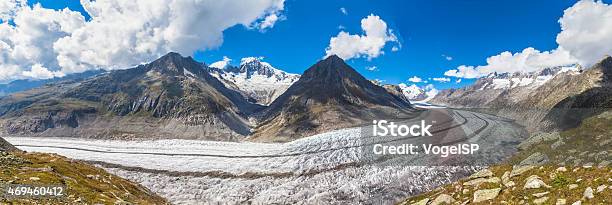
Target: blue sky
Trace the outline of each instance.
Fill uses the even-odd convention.
[[[337,35],[340,30],[338,26],[343,26],[344,30],[352,34],[362,34],[359,21],[370,14],[379,15],[399,39],[402,46],[398,52],[391,52],[390,45],[384,49],[385,54],[370,60],[362,58],[348,60],[349,64],[369,79],[382,79],[387,83],[410,83],[406,80],[413,76],[419,76],[425,79],[429,77],[443,77],[443,73],[460,65],[485,65],[487,57],[499,54],[504,51],[519,52],[528,47],[533,47],[544,52],[558,47],[555,38],[561,30],[558,20],[563,14],[563,10],[573,5],[577,1],[565,0],[537,1],[523,0],[504,1],[470,0],[462,1],[448,0],[432,1],[418,0],[414,1],[318,0],[301,1],[287,0],[282,14],[285,19],[276,23],[273,28],[263,32],[240,25],[232,27],[224,31],[224,43],[214,50],[199,51],[194,54],[195,59],[209,64],[227,56],[234,60],[234,64],[238,63],[240,58],[248,56],[264,56],[265,60],[276,67],[292,73],[301,73],[310,66],[325,55],[325,49],[329,44],[330,38]],[[31,4],[40,2],[43,7],[57,9],[68,7],[72,10],[83,11],[79,2],[75,0],[64,1],[48,0],[30,1]],[[433,83],[438,88],[462,86],[474,81],[465,79],[460,83]],[[377,71],[366,71],[367,66],[377,66]],[[345,8],[348,14],[343,14],[339,8]],[[450,56],[453,60],[448,60],[443,56]]]

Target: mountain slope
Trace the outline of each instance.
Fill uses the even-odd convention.
[[[590,69],[585,72],[585,75],[592,76],[590,80],[596,80],[595,85],[585,90],[578,94],[567,97],[555,104],[547,115],[543,118],[541,128],[546,131],[563,130],[576,127],[585,119],[590,117],[612,109],[612,57],[608,57],[596,64]]]
[[[387,92],[404,101],[410,102],[410,99],[406,96],[404,91],[401,86],[390,84],[384,84],[386,85],[382,85],[382,86]]]
[[[63,197],[4,197],[0,197],[0,204],[169,204],[166,200],[142,186],[108,173],[102,169],[82,162],[51,154],[16,152],[0,152],[0,187],[7,185],[27,185],[40,186],[63,185],[65,189]]]
[[[553,68],[547,68],[540,71],[528,73],[493,73],[488,76],[479,79],[472,85],[464,88],[456,89],[449,89],[441,91],[433,100],[434,103],[443,104],[460,107],[486,108],[495,103],[496,99],[500,98],[509,100],[513,102],[516,101],[529,98],[530,94],[538,91],[544,84],[558,82],[557,78],[563,78],[563,76],[573,76],[579,74],[576,67],[557,67]]]
[[[227,88],[218,80],[209,74],[204,66],[189,57],[185,58],[176,53],[170,53],[157,60],[131,69],[114,71],[77,83],[57,84],[9,96],[0,101],[0,125],[5,133],[16,135],[23,134],[49,136],[106,137],[132,138],[137,137],[162,138],[190,138],[224,140],[238,140],[249,134],[250,126],[245,117],[262,107],[250,103],[239,93]]]
[[[275,68],[268,63],[262,62],[260,58],[252,57],[242,58],[239,67],[235,67],[227,64],[228,63],[214,63],[215,68],[210,69],[211,74],[216,77],[228,87],[240,92],[245,96],[252,99],[255,102],[262,105],[268,105],[284,92],[292,84],[298,80],[300,76],[296,74],[291,74]]]
[[[256,129],[253,136],[249,139],[259,141],[286,141],[334,129],[354,126],[370,122],[371,119],[388,118],[402,118],[411,117],[415,111],[408,102],[397,96],[389,93],[382,87],[375,85],[366,79],[349,66],[341,59],[334,55],[320,61],[305,71],[299,80],[292,85],[267,108],[258,117],[263,121]]]
[[[500,78],[498,74],[480,79],[473,85],[466,88],[445,90],[440,92],[431,102],[435,104],[439,104],[454,107],[482,109],[487,112],[514,119],[527,127],[529,131],[546,130],[550,131],[552,129],[550,120],[545,120],[551,111],[566,113],[571,106],[567,105],[568,101],[574,102],[575,96],[593,96],[591,97],[582,97],[587,104],[592,104],[591,108],[605,106],[609,107],[609,97],[610,90],[609,76],[612,58],[608,56],[599,63],[583,71],[563,68],[545,69],[534,74],[529,74],[534,81],[520,85],[515,85],[511,83],[515,79],[512,75],[500,74],[510,77]],[[594,102],[587,103],[586,99],[602,102],[596,106]],[[584,92],[591,92],[590,95]],[[490,84],[498,84],[493,86]]]
[[[534,134],[527,140],[519,145],[520,151],[510,159],[500,164],[489,167],[468,178],[453,182],[417,196],[413,196],[399,204],[414,204],[420,201],[434,201],[438,198],[454,199],[458,202],[469,202],[480,204],[564,204],[559,201],[564,201],[568,204],[609,204],[612,199],[612,179],[612,170],[610,166],[612,159],[609,149],[612,141],[609,136],[612,126],[612,110],[608,108],[608,111],[585,119],[578,127],[559,132]],[[547,185],[539,186],[526,186],[534,179],[538,179]],[[594,197],[589,198],[585,197],[591,188]],[[489,197],[484,197],[483,193],[489,193]]]
[[[0,136],[0,152],[11,151],[16,151],[17,149],[11,144],[2,138]]]
[[[49,83],[54,83],[62,81],[79,81],[93,76],[98,75],[104,72],[103,70],[94,70],[92,71],[88,71],[81,73],[70,74],[63,77],[57,77],[49,79],[39,80],[17,80],[10,82],[6,84],[0,84],[0,96],[5,96],[10,94],[27,90],[43,86]]]

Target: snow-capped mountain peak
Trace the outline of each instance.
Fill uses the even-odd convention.
[[[246,73],[248,78],[252,76],[250,75],[264,75],[268,77],[271,77],[276,74],[281,74],[281,76],[283,72],[279,72],[279,70],[273,67],[268,63],[266,62],[262,62],[263,58],[261,57],[246,57],[241,59],[241,62],[239,68],[239,72],[242,73]]]
[[[403,94],[412,102],[425,102],[431,99],[437,95],[438,91],[439,90],[435,89],[433,85],[431,84],[425,85],[427,86],[420,87],[415,84],[413,84],[409,86],[403,83],[398,84],[398,85],[402,91]]]
[[[257,103],[266,105],[270,103],[296,81],[301,77],[297,74],[288,73],[274,67],[269,63],[262,61],[264,57],[245,57],[240,60],[240,65],[236,67],[230,64],[232,60],[224,56],[224,60],[213,63],[209,66],[216,69],[210,69],[214,76],[218,78],[225,83],[227,87],[233,88],[239,91],[248,97],[254,99]]]
[[[418,85],[413,84],[409,86],[403,83],[400,83],[399,86],[405,96],[409,99],[415,99],[424,94],[424,90],[423,90],[417,86]]]
[[[580,69],[580,65],[569,65],[565,66],[552,67],[541,69],[537,71],[531,72],[500,73],[494,72],[485,77],[479,79],[474,85],[479,85],[477,90],[494,89],[508,89],[520,87],[525,87],[529,89],[534,89],[542,85],[556,76],[562,74],[574,75],[579,73]]]

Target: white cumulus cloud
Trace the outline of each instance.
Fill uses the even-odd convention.
[[[282,17],[281,13],[284,8],[284,0],[221,1],[211,0],[134,0],[130,1],[118,0],[81,0],[84,9],[92,18],[87,22],[80,13],[68,9],[56,10],[43,8],[39,5],[31,7],[20,3],[26,1],[16,0],[3,0],[0,4],[0,17],[3,23],[0,24],[0,82],[34,76],[49,77],[44,75],[33,75],[33,66],[37,64],[51,72],[72,73],[101,68],[106,69],[116,69],[127,68],[141,63],[148,62],[170,51],[175,51],[185,55],[192,55],[194,51],[217,48],[223,41],[223,30],[241,24],[246,28],[262,30],[272,28]],[[11,19],[15,24],[8,24],[6,19]]]
[[[227,67],[231,62],[233,60],[226,56],[223,56],[223,60],[215,62],[209,65],[209,67],[217,68],[219,69],[223,69]]]
[[[418,83],[423,81],[420,77],[416,76],[414,76],[408,79],[409,82]]]
[[[398,43],[398,38],[394,35],[392,30],[387,28],[387,24],[378,16],[372,14],[361,20],[361,27],[364,32],[364,35],[350,34],[342,30],[337,36],[331,38],[329,45],[326,49],[326,56],[334,55],[334,54],[346,60],[353,58],[367,57],[369,59],[375,58],[384,53],[383,49],[388,42],[393,42]]]
[[[532,72],[543,68],[568,65],[577,63],[587,67],[596,63],[606,55],[612,55],[612,6],[599,1],[586,0],[582,0],[565,10],[563,16],[558,20],[561,26],[561,30],[556,39],[559,48],[548,51],[540,51],[531,47],[526,48],[520,52],[513,53],[509,51],[506,51],[486,59],[487,65],[475,66],[462,65],[455,69],[449,70],[445,72],[446,76],[462,78],[477,78],[495,72],[501,73],[508,72]]]
[[[461,65],[455,69],[454,69],[446,71],[444,74],[446,76],[461,78],[478,78],[483,76],[484,75],[477,70],[476,70],[474,66],[471,66]]]
[[[149,61],[169,51],[176,51],[188,56],[197,50],[204,50],[219,47],[223,41],[223,31],[228,28],[240,24],[250,26],[255,24],[270,27],[270,16],[283,9],[284,0],[227,1],[201,0],[136,0],[132,1],[114,0],[82,0],[83,6],[93,19],[70,36],[59,40],[53,45],[58,54],[60,66],[69,71],[76,72],[93,67],[109,67],[120,68]]]
[[[562,30],[557,36],[556,40],[560,47],[568,51],[570,55],[576,58],[580,64],[587,66],[591,65],[602,59],[606,55],[612,55],[612,5],[606,4],[601,1],[582,0],[564,11],[564,15],[559,21]]]
[[[429,84],[425,86],[424,89],[426,92],[426,96],[427,94],[428,98],[432,98],[436,95],[438,94],[439,90],[437,90],[433,84]]]
[[[13,12],[10,17],[3,17],[3,23],[0,23],[0,82],[5,82],[9,80],[25,78],[37,78],[35,77],[47,78],[48,76],[41,73],[41,68],[59,70],[59,64],[57,58],[57,54],[53,48],[53,44],[60,39],[67,36],[85,24],[85,19],[81,14],[67,9],[59,10],[55,10],[43,8],[38,3],[32,7],[19,3],[14,5]],[[7,20],[12,20],[13,24],[9,24]]]
[[[450,70],[445,73],[446,76],[462,78],[478,78],[494,72],[501,73],[507,72],[511,73],[518,72],[530,72],[539,70],[544,68],[572,64],[576,63],[575,58],[570,55],[566,50],[558,49],[551,51],[547,51],[541,52],[533,48],[529,47],[520,52],[514,53],[507,51],[503,52],[500,54],[486,58],[487,65],[481,66],[471,66],[461,65],[456,69]]]
[[[442,54],[442,58],[443,57],[448,61],[452,61],[453,59],[453,57],[451,56],[447,56],[449,55]]]
[[[365,69],[369,71],[378,71],[378,67],[376,66],[366,66]]]
[[[281,16],[279,16],[276,14],[271,14],[266,17],[265,17],[263,21],[257,24],[256,25],[260,31],[265,31],[266,29],[273,28],[277,21],[282,20],[285,18]]]
[[[341,13],[345,15],[348,15],[348,12],[346,8],[342,7],[341,6],[340,11]]]
[[[33,65],[30,71],[24,71],[23,74],[24,76],[37,79],[47,79],[55,77],[60,77],[64,76],[64,74],[58,71],[54,72],[49,71],[48,69],[44,67],[40,64],[37,64]]]
[[[25,5],[26,1],[24,0],[3,0],[1,1],[0,2],[0,19],[1,21],[5,21],[9,20],[13,16],[17,9]]]
[[[433,80],[437,82],[446,83],[451,81],[451,79],[449,78],[439,77],[441,78],[433,78]]]

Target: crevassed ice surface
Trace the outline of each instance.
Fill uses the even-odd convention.
[[[439,159],[435,156],[425,155],[387,160],[379,163],[381,158],[371,159],[364,155],[364,146],[384,140],[398,140],[373,138],[362,132],[364,128],[349,128],[325,133],[287,143],[277,144],[242,142],[220,142],[185,140],[162,140],[128,141],[75,139],[47,138],[6,138],[9,142],[27,151],[49,152],[92,162],[101,166],[112,173],[139,183],[176,204],[240,204],[244,203],[265,204],[343,204],[350,203],[373,204],[391,204],[412,195],[429,190],[467,175],[481,167],[468,164],[461,166],[434,166]],[[498,117],[466,111],[451,111],[453,118],[448,122],[440,123],[437,129],[449,129],[449,138],[454,132],[470,136],[461,143],[477,143],[481,145],[480,155],[475,157],[493,162],[500,161],[509,155],[512,143],[519,141],[517,135],[520,129],[510,122]],[[420,139],[410,139],[405,142],[416,142]]]

